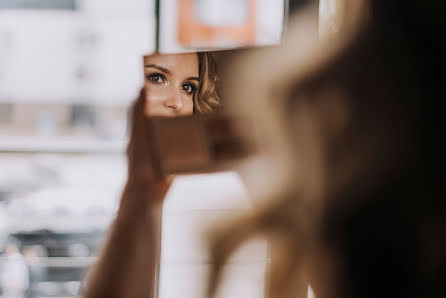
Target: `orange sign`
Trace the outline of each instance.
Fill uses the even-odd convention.
[[[193,47],[197,46],[206,47],[224,47],[230,45],[254,45],[256,36],[256,0],[237,0],[236,2],[217,0],[209,1],[206,6],[205,1],[195,0],[178,0],[178,15],[179,19],[178,26],[178,35],[179,43],[185,47]]]

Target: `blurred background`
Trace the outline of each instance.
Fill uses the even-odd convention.
[[[180,52],[203,48],[230,48],[279,44],[289,14],[313,0],[288,1],[270,0],[0,0],[0,298],[6,286],[22,287],[26,297],[77,297],[86,270],[94,261],[115,212],[126,177],[126,163],[124,153],[128,120],[128,108],[143,82],[142,56],[157,49],[162,52]],[[197,291],[184,281],[184,275],[201,276],[204,272],[198,263],[206,263],[198,232],[216,214],[226,217],[250,207],[249,197],[235,173],[220,173],[208,176],[186,177],[176,181],[167,201],[163,221],[161,297],[172,297]],[[240,254],[259,265],[253,284],[259,290],[243,297],[260,297],[266,257],[266,245],[262,243]],[[191,243],[188,256],[178,253],[177,245],[179,235]],[[238,262],[238,276],[247,276],[246,266]],[[221,195],[208,195],[221,188]],[[179,263],[185,265],[179,269],[170,267]],[[169,287],[174,282],[180,286]],[[195,284],[203,283],[198,278]]]

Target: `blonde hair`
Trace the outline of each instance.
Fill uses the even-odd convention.
[[[443,180],[439,179],[443,173],[444,146],[440,145],[442,114],[438,101],[443,96],[441,68],[436,65],[443,52],[438,44],[444,26],[430,26],[432,17],[440,24],[444,23],[437,3],[418,0],[399,2],[380,0],[344,0],[345,18],[339,34],[316,43],[315,48],[307,47],[302,26],[291,27],[285,46],[245,56],[238,63],[237,75],[231,79],[245,87],[232,91],[228,108],[232,113],[239,112],[256,124],[258,149],[274,161],[265,180],[256,183],[267,191],[264,195],[264,206],[245,216],[219,227],[210,234],[212,264],[206,297],[214,297],[221,280],[225,263],[240,246],[253,237],[263,236],[272,241],[272,251],[265,297],[283,298],[296,296],[296,286],[300,281],[311,284],[317,297],[429,297],[444,286],[445,253],[431,263],[426,259],[440,243],[446,229]],[[424,12],[414,19],[414,12]]]
[[[217,65],[215,57],[213,53],[209,52],[197,52],[198,59],[199,63],[199,73],[200,81],[198,89],[194,96],[194,113],[206,114],[220,110],[222,106],[218,93],[218,84],[219,78],[217,72]]]

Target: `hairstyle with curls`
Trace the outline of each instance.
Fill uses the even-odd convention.
[[[217,91],[217,87],[219,79],[217,72],[217,65],[215,57],[213,53],[209,52],[197,52],[198,59],[199,65],[199,73],[200,81],[198,89],[194,96],[194,113],[206,114],[212,112],[219,111],[222,107],[222,105]]]

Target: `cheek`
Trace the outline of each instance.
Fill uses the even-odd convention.
[[[168,88],[163,88],[163,86],[158,86],[148,83],[146,83],[144,87],[146,94],[146,101],[144,113],[148,116],[154,116],[159,114],[163,109],[164,104],[169,95]]]
[[[155,116],[160,114],[163,109],[163,103],[167,97],[167,92],[160,87],[158,86],[154,86],[150,84],[146,84],[144,88],[145,88],[145,92],[146,96],[145,101],[145,107],[144,112],[146,116]]]
[[[183,100],[183,104],[184,103],[182,114],[185,115],[192,115],[193,113],[194,104],[193,103],[193,99],[194,98],[188,97]]]
[[[153,103],[157,102],[161,102],[167,98],[168,98],[169,94],[168,90],[165,86],[155,85],[146,82],[145,86],[146,100]]]
[[[154,106],[153,102],[151,102],[147,99],[147,95],[146,98],[144,109],[144,114],[147,116],[153,116],[153,113],[155,109],[156,111],[156,105]]]

